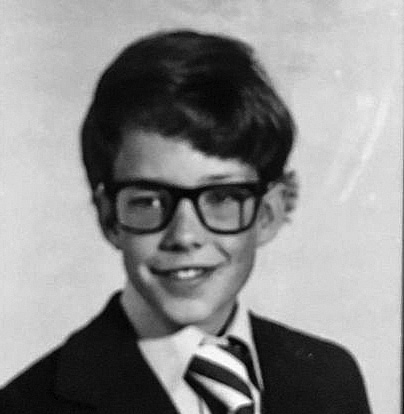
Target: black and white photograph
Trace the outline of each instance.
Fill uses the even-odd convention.
[[[0,149],[0,414],[399,414],[401,410],[403,174],[403,4],[398,0],[29,0],[4,0],[0,6]]]

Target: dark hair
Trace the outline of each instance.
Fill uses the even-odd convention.
[[[130,127],[142,131],[158,133],[168,138],[188,141],[195,148],[206,154],[226,158],[238,159],[255,167],[262,180],[268,182],[282,177],[285,164],[293,143],[294,133],[294,123],[287,108],[272,86],[270,81],[254,57],[252,49],[243,42],[223,36],[186,31],[158,32],[128,46],[104,72],[98,84],[81,132],[83,158],[90,184],[93,191],[100,182],[108,182],[112,177],[113,163],[120,147],[123,128]]]

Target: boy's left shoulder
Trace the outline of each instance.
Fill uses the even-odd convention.
[[[250,313],[254,339],[256,343],[257,348],[265,352],[265,349],[277,357],[297,362],[306,363],[310,365],[317,364],[326,365],[338,363],[339,367],[343,368],[346,364],[351,365],[356,363],[352,355],[344,347],[329,340],[309,333],[304,332],[281,323],[264,318],[253,313]]]
[[[271,391],[268,397],[268,407],[274,406],[279,408],[280,412],[285,412],[285,407],[289,407],[287,412],[295,412],[295,407],[300,407],[302,413],[308,412],[312,413],[323,412],[366,414],[370,413],[365,385],[357,363],[352,355],[345,349],[339,345],[314,335],[302,332],[282,324],[251,314],[252,330],[265,387]]]

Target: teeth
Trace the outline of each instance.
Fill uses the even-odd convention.
[[[176,271],[171,271],[166,274],[170,277],[172,277],[181,280],[183,280],[195,278],[201,275],[205,272],[205,269],[199,268],[196,268],[192,269],[183,269]]]

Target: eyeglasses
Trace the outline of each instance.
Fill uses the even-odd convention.
[[[130,181],[113,182],[105,185],[106,193],[114,203],[117,221],[122,228],[136,234],[154,233],[163,229],[169,224],[173,217],[180,200],[185,199],[191,200],[201,223],[212,232],[220,234],[234,234],[242,232],[251,227],[255,220],[260,202],[265,191],[265,186],[259,182],[246,182],[206,185],[194,188],[185,188],[153,181],[138,180]]]

